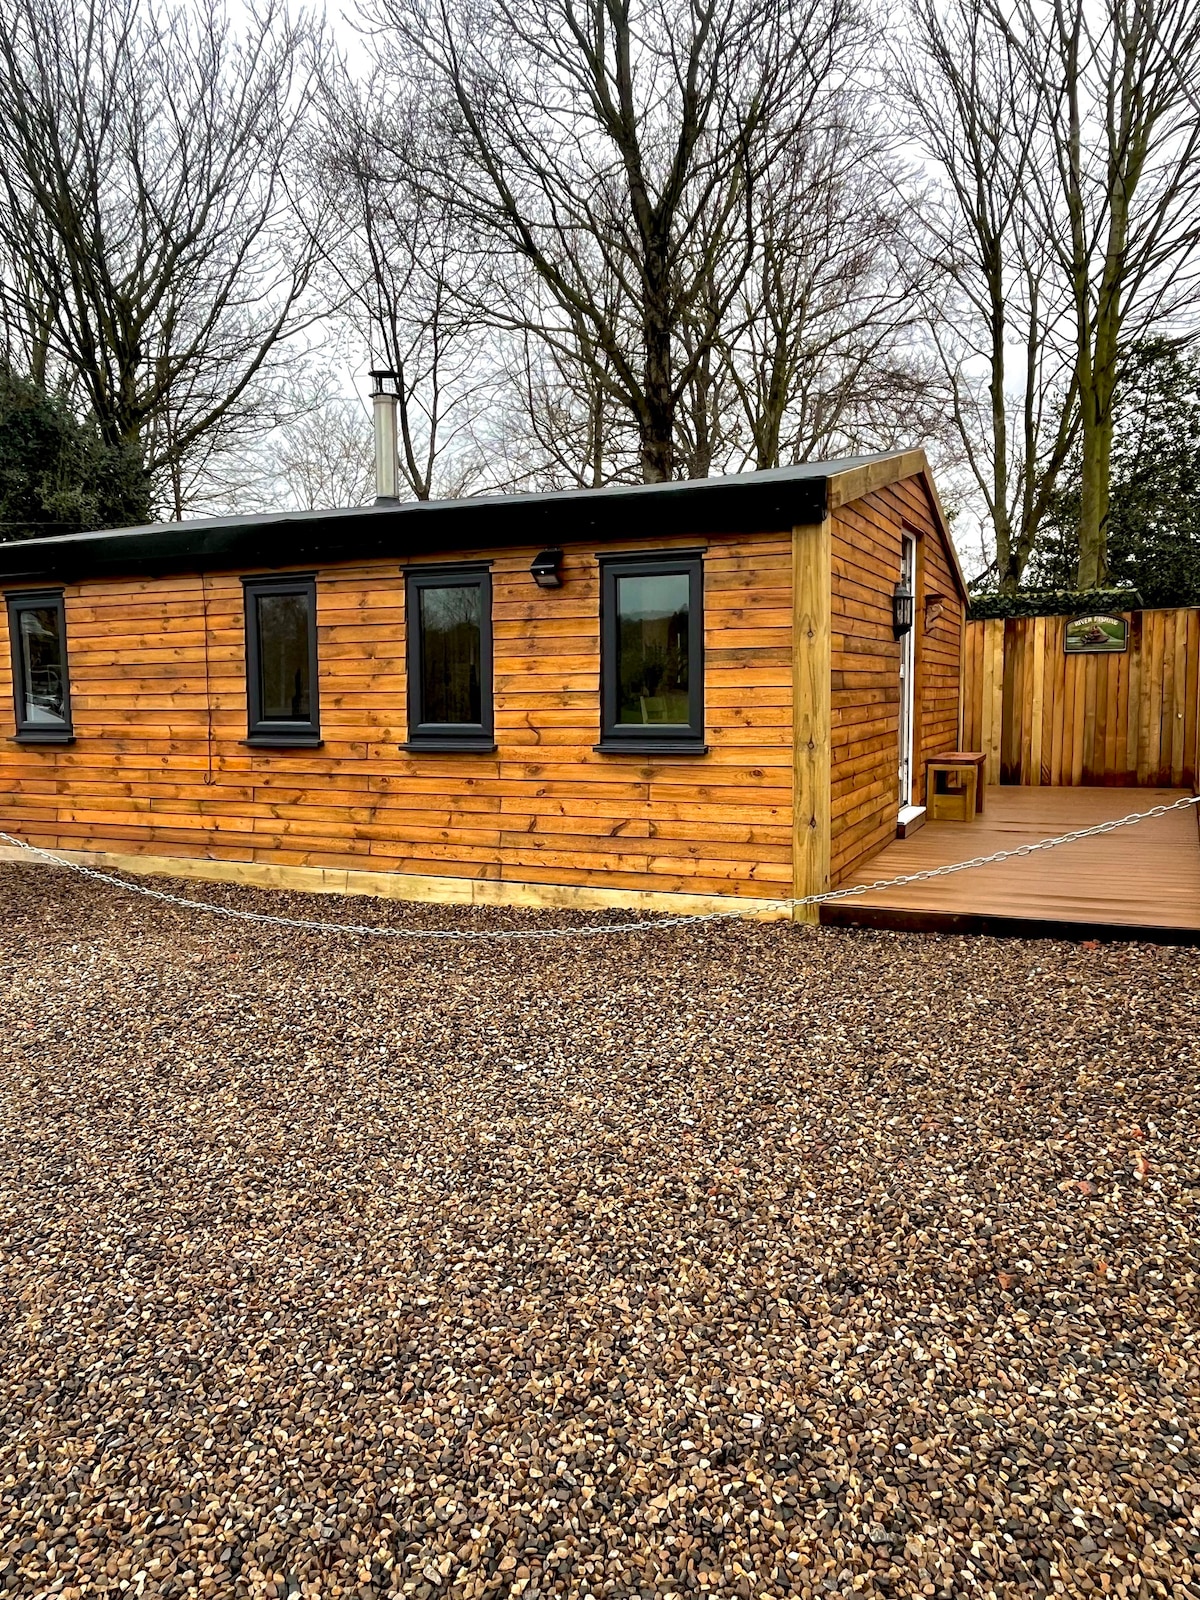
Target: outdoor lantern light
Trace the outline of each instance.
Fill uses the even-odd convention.
[[[893,629],[895,638],[900,639],[912,629],[914,614],[914,595],[901,579],[896,586],[893,596]]]
[[[538,586],[547,589],[561,587],[563,582],[561,568],[564,552],[560,549],[549,549],[541,552],[536,556],[530,568],[530,572]]]

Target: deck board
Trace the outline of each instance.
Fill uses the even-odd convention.
[[[1114,936],[1126,929],[1161,937],[1200,936],[1200,807],[1192,807],[1115,832],[930,882],[882,890],[821,908],[823,923],[971,931],[1055,932]],[[909,838],[892,844],[846,880],[847,884],[868,883],[1007,849],[1177,800],[1192,792],[1178,789],[988,787],[985,813],[972,823],[930,822]]]

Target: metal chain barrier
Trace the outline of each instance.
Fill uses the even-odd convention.
[[[0,841],[92,880],[166,904],[236,920],[320,933],[416,940],[439,940],[457,942],[546,939],[624,934],[648,934],[671,928],[754,916],[747,908],[659,917],[650,920],[544,929],[488,930],[417,929],[328,922],[262,913],[186,898],[86,866],[0,830]],[[1199,804],[1200,794],[1022,846],[867,884],[844,887],[808,896],[765,901],[764,909],[795,908],[838,901],[869,894],[881,889],[907,886],[1033,854],[1107,833]]]

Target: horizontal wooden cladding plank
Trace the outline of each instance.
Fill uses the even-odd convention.
[[[706,628],[705,641],[706,651],[716,651],[776,649],[787,649],[790,653],[791,614],[779,614],[787,619],[774,624],[764,619],[754,626],[736,627]]]
[[[769,580],[772,575],[765,575],[761,578],[752,578],[748,575],[737,575],[735,581],[705,582],[704,607],[706,616],[725,618],[732,612],[742,611],[754,615],[760,608],[770,611],[786,611],[790,617],[791,599],[791,584],[783,582],[784,572],[774,575],[780,580],[773,585]]]
[[[548,707],[519,710],[498,709],[496,715],[497,739],[502,743],[505,732],[571,730],[595,738],[598,733],[599,704],[597,696],[588,704],[567,708]],[[708,705],[705,724],[710,732],[720,731],[723,737],[736,731],[769,730],[770,741],[774,742],[779,736],[778,729],[786,727],[790,731],[790,705],[760,704],[740,705]],[[331,696],[341,705],[362,698],[368,706],[373,702],[365,697]]]
[[[831,621],[834,629],[841,634],[857,634],[894,642],[891,593],[881,593],[868,599],[845,592],[840,586],[831,597]]]
[[[254,803],[256,799],[256,787],[251,784],[235,784],[218,781],[208,785],[201,778],[194,782],[168,782],[153,776],[131,778],[123,775],[121,780],[96,777],[76,776],[69,780],[58,779],[35,789],[30,783],[10,784],[0,779],[0,794],[9,795],[31,794],[49,794],[70,803],[89,803],[102,800],[116,802],[124,800],[173,803],[191,801],[206,805],[215,804],[226,808]],[[364,791],[337,790],[338,804],[362,804]]]
[[[871,813],[851,823],[845,816],[838,818],[833,827],[834,847],[836,853],[844,860],[856,855],[861,859],[867,852],[896,837],[896,814],[889,810],[882,809],[876,813]]]
[[[887,679],[892,675],[884,671],[834,670],[831,674],[832,693],[836,694],[843,691],[857,692],[863,690],[887,690],[890,686]],[[899,690],[897,684],[895,691],[898,698]]]
[[[718,560],[709,559],[705,562],[704,581],[705,595],[725,590],[736,591],[746,588],[759,588],[785,590],[790,593],[792,570],[792,560],[790,549],[781,547],[770,551],[736,556],[726,555]]]
[[[415,795],[402,804],[400,796],[364,805],[360,797],[325,806],[315,806],[306,799],[254,803],[252,814],[303,823],[306,818],[379,826],[402,838],[415,828],[422,838],[428,829],[498,828],[507,833],[580,834],[614,838],[640,829],[643,837],[710,839],[777,844],[787,843],[791,812],[784,807],[684,806],[661,802],[655,805],[626,803],[551,802],[530,798],[448,797],[445,806],[417,805]],[[241,815],[251,814],[244,799],[220,800],[216,802],[238,807]],[[164,808],[181,802],[164,800]]]
[[[591,629],[575,634],[549,635],[537,630],[497,639],[494,647],[493,658],[495,670],[506,670],[505,663],[514,663],[507,670],[526,670],[525,663],[530,657],[554,662],[561,658],[574,658],[582,664],[599,664],[599,644],[597,630]]]
[[[493,684],[495,694],[525,693],[530,694],[547,694],[571,692],[587,692],[594,695],[599,693],[599,673],[598,668],[589,672],[559,670],[551,673],[538,673],[531,671],[512,672],[501,670],[494,673]]]
[[[143,579],[119,578],[93,579],[66,585],[64,590],[67,601],[87,605],[119,603],[123,605],[135,605],[171,596],[194,600],[204,591],[211,595],[232,594],[234,590],[229,583],[210,576],[203,579],[197,575],[156,576]],[[237,595],[241,594],[241,583],[235,580]]]
[[[790,641],[786,644],[756,648],[735,648],[724,645],[710,646],[706,649],[705,665],[706,677],[715,669],[740,667],[763,668],[768,666],[790,668],[792,663],[792,650]]]
[[[526,657],[509,653],[497,655],[493,664],[493,674],[496,682],[527,677],[546,678],[549,683],[558,675],[571,678],[585,674],[598,679],[600,663],[598,644],[594,649],[584,650],[578,649],[558,655],[548,656],[535,653]],[[552,660],[553,666],[547,665]]]
[[[899,704],[899,684],[880,689],[849,691],[838,691],[832,698],[832,725],[836,736],[837,730],[857,724],[871,722],[881,726],[894,724]]]
[[[890,679],[898,676],[900,656],[898,648],[894,643],[860,638],[835,635],[831,656],[831,667],[833,671],[865,671],[884,675]]]
[[[855,802],[855,796],[842,796],[832,802],[832,810],[835,818],[844,818],[846,822],[851,824],[866,818],[886,819],[894,829],[898,808],[897,785],[890,781],[886,787],[873,792],[874,786]]]
[[[707,776],[716,768],[736,769],[744,782],[752,782],[760,775],[791,767],[791,750],[772,745],[755,749],[722,743],[710,745],[706,755],[692,758],[619,752],[596,754],[589,747],[543,746],[536,754],[526,749],[518,756],[516,751],[507,749],[497,752],[505,770],[502,776],[537,776],[564,766],[581,767],[586,765],[600,770],[625,771],[651,776],[671,772],[686,782],[713,781]]]
[[[836,738],[832,741],[835,765],[868,752],[890,751],[894,754],[898,753],[898,723],[896,718],[884,723],[875,721],[839,727]]]
[[[192,685],[182,685],[172,690],[159,688],[154,692],[127,694],[81,691],[72,693],[72,709],[74,721],[81,727],[116,724],[131,725],[146,722],[161,723],[164,715],[174,717],[179,713],[192,713],[204,720],[210,705],[201,687],[199,691]]]
[[[843,816],[860,804],[867,804],[871,812],[885,810],[894,819],[899,808],[897,767],[894,761],[867,769],[859,773],[831,783],[831,803],[834,815]]]
[[[735,692],[757,688],[785,689],[790,695],[792,682],[790,649],[782,654],[779,662],[757,664],[753,658],[748,662],[737,661],[732,663],[714,660],[714,652],[707,652],[705,663],[705,689],[706,699],[712,692],[724,690]]]
[[[781,832],[781,840],[730,840],[715,834],[705,834],[703,838],[673,837],[663,828],[645,836],[624,833],[599,836],[582,834],[513,831],[502,834],[499,849],[517,851],[522,859],[530,860],[571,855],[581,858],[594,858],[592,864],[602,867],[610,855],[618,856],[643,850],[660,859],[681,863],[686,861],[723,862],[731,868],[747,865],[760,869],[769,865],[790,867],[791,855],[790,833]]]
[[[831,573],[835,590],[840,580],[862,586],[865,592],[871,595],[891,592],[898,578],[901,548],[898,531],[893,540],[870,538],[863,543],[852,540],[834,540],[831,549]]]
[[[177,614],[145,627],[133,629],[116,618],[110,626],[84,628],[67,623],[68,664],[72,665],[78,660],[97,658],[102,660],[115,656],[117,666],[127,652],[134,655],[145,649],[160,649],[166,647],[204,651],[207,642],[210,652],[220,647],[231,655],[235,647],[239,653],[243,651],[244,637],[240,630],[210,628],[206,631],[200,618],[185,617]]]
[[[670,874],[685,878],[704,876],[731,882],[762,881],[777,884],[791,881],[791,861],[769,861],[726,859],[717,854],[695,857],[667,853],[654,842],[649,842],[649,848],[639,852],[634,848],[609,853],[591,869],[601,878],[611,871],[638,871],[654,876]],[[486,854],[487,865],[525,867],[537,863],[550,868],[580,868],[580,853],[567,850],[539,851],[502,847]],[[394,857],[398,870],[416,870],[416,862],[471,862],[470,853],[457,854],[448,847],[430,846],[423,852],[412,851]]]
[[[133,678],[145,680],[187,672],[203,674],[208,658],[201,642],[188,647],[147,643],[142,648],[98,649],[79,649],[72,643],[68,658],[71,683],[98,679],[126,682]]]
[[[734,803],[727,801],[686,801],[660,797],[652,801],[595,799],[575,794],[560,799],[527,793],[503,797],[500,803],[503,814],[524,814],[537,818],[539,827],[543,818],[593,818],[622,822],[685,824],[699,831],[715,826],[732,825],[786,829],[792,820],[790,804]]]
[[[881,526],[875,519],[858,518],[854,527],[846,530],[846,537],[833,539],[831,559],[838,571],[860,575],[868,585],[890,579],[893,586],[899,573],[900,545],[898,518],[894,532]]]
[[[108,629],[117,623],[123,632],[135,634],[160,628],[176,619],[186,619],[192,627],[201,628],[206,612],[211,617],[216,608],[207,608],[197,587],[184,594],[165,592],[140,601],[121,598],[67,601],[65,606],[68,635],[90,636]]]
[[[243,772],[237,776],[219,769],[212,784],[205,783],[203,769],[194,771],[192,782],[169,781],[160,769],[141,767],[114,777],[107,766],[98,768],[77,764],[71,777],[34,778],[9,774],[0,787],[14,802],[132,796],[157,801],[183,800],[228,806],[251,802],[270,811],[273,807],[342,806],[364,817],[371,812],[460,815],[504,810],[521,816],[564,815],[670,820],[705,825],[710,822],[786,826],[791,818],[789,789],[754,789],[752,800],[742,785],[725,786],[563,781],[554,782],[470,779],[452,786],[440,779],[412,775],[380,775],[374,772],[302,774]]]
[[[507,867],[536,866],[539,870],[580,871],[606,882],[612,872],[629,871],[656,877],[675,875],[687,880],[708,877],[717,882],[788,882],[791,862],[727,857],[717,845],[709,855],[675,854],[666,842],[646,841],[621,850],[606,843],[591,865],[585,852],[564,848],[537,851],[505,846],[455,846],[433,843],[410,846],[403,841],[371,841],[341,837],[331,841],[318,835],[278,834],[238,835],[230,831],[210,847],[183,830],[165,826],[124,826],[101,817],[97,824],[62,822],[40,832],[37,839],[51,847],[102,850],[141,849],[145,854],[167,847],[202,856],[210,848],[228,858],[232,852],[245,852],[258,861],[285,861],[325,851],[373,865],[386,863],[390,870],[404,871],[448,869],[495,873]]]
[[[898,747],[894,742],[881,748],[867,748],[854,755],[835,762],[832,769],[832,782],[835,788],[843,789],[860,781],[864,774],[896,773],[898,769]]]
[[[548,840],[572,839],[580,842],[572,848],[587,848],[587,841],[653,841],[665,848],[668,841],[671,853],[702,853],[707,850],[739,857],[762,851],[762,859],[782,859],[775,853],[780,850],[790,851],[790,828],[779,826],[716,822],[707,819],[702,823],[673,821],[660,817],[602,819],[572,815],[539,815],[523,819],[507,811],[501,814],[502,843],[545,848]],[[390,818],[380,820],[390,824]]]
[[[433,793],[460,786],[531,783],[549,793],[567,793],[579,785],[588,793],[640,793],[650,783],[670,783],[699,796],[744,789],[790,785],[790,754],[787,750],[717,746],[704,757],[675,760],[627,755],[596,755],[590,747],[526,746],[521,759],[514,759],[515,747],[482,756],[463,753],[406,755],[394,744],[379,747],[363,739],[312,750],[250,748],[233,741],[207,750],[204,740],[123,738],[98,741],[90,755],[86,745],[21,751],[23,770],[43,776],[50,771],[69,772],[85,765],[114,771],[113,761],[135,758],[139,769],[204,771],[210,763],[220,774],[234,774],[237,782],[252,774],[254,782],[326,784],[333,773],[339,782],[358,775],[380,784],[425,782]]]

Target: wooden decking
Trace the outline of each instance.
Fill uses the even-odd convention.
[[[1144,938],[1162,942],[1200,943],[1200,822],[1198,805],[1105,835],[929,882],[880,891],[821,907],[822,923],[912,929],[1093,938]],[[889,846],[846,882],[866,883],[996,852],[1174,801],[1191,792],[1177,789],[988,787],[985,813],[972,823],[928,823],[912,837]]]

